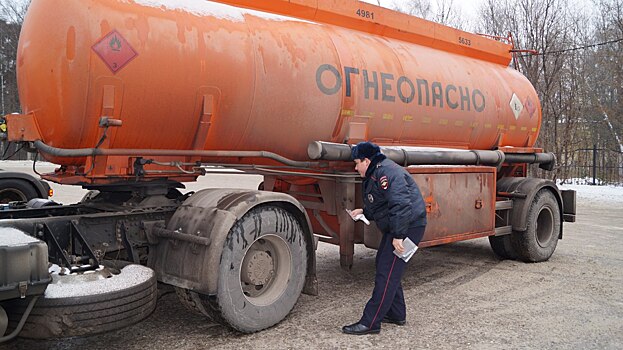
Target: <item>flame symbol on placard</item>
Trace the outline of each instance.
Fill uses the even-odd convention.
[[[122,46],[121,41],[117,38],[116,34],[111,40],[109,44],[110,48],[114,51],[120,51]]]

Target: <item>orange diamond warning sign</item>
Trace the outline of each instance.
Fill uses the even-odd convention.
[[[138,55],[137,53],[120,33],[115,30],[113,30],[94,45],[92,46],[92,50],[100,57],[114,74],[126,65]]]

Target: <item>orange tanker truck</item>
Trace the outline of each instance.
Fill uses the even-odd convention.
[[[78,204],[61,206],[48,203],[0,212],[0,226],[23,232],[48,244],[50,262],[60,271],[51,282],[90,273],[113,275],[137,265],[147,266],[157,280],[175,287],[182,303],[214,320],[244,332],[254,332],[275,325],[290,312],[301,292],[316,294],[315,249],[318,241],[339,245],[341,267],[351,269],[355,243],[376,249],[381,238],[376,226],[353,222],[345,210],[361,206],[361,181],[350,160],[350,146],[365,139],[378,143],[388,157],[408,168],[424,195],[429,221],[421,247],[488,236],[494,252],[501,258],[535,262],[548,260],[562,235],[563,221],[575,221],[575,193],[559,190],[553,181],[526,177],[530,163],[551,171],[556,157],[535,147],[542,116],[537,92],[526,78],[510,67],[513,46],[358,1],[274,0],[69,0],[62,2],[33,0],[25,19],[18,48],[18,82],[23,114],[6,116],[9,141],[23,142],[59,168],[42,178],[56,183],[78,185],[93,191]],[[182,195],[180,183],[197,180],[211,165],[265,176],[259,190],[207,189]],[[40,311],[26,322],[24,334],[35,337],[81,334],[66,324],[53,328]],[[144,302],[139,316],[112,315],[106,327],[95,321],[89,331],[105,331],[145,317],[154,305]],[[46,293],[36,306],[55,313],[54,293]],[[136,293],[129,301],[139,304],[148,293]],[[24,304],[8,302],[9,315]]]

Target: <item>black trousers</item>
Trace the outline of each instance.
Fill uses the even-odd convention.
[[[407,263],[393,254],[394,248],[392,243],[393,239],[390,235],[384,233],[376,256],[376,267],[375,284],[372,296],[365,306],[360,323],[372,329],[380,329],[381,321],[385,316],[397,320],[406,320],[406,307],[401,283],[401,279]],[[407,237],[416,244],[419,244],[424,234],[425,226],[411,227],[407,233]]]

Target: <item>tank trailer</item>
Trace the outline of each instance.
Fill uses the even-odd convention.
[[[513,45],[357,1],[270,0],[65,0],[62,7],[53,1],[33,0],[25,19],[18,47],[18,83],[23,114],[6,116],[9,140],[25,143],[59,168],[42,176],[46,181],[81,186],[92,191],[81,202],[70,205],[48,204],[0,212],[0,241],[17,232],[46,243],[54,280],[36,305],[56,313],[67,298],[83,303],[85,296],[52,294],[54,281],[70,278],[77,284],[106,281],[122,286],[103,299],[88,296],[104,310],[114,308],[115,314],[79,322],[74,309],[75,325],[101,325],[95,331],[104,331],[145,318],[154,307],[155,280],[174,286],[181,301],[191,309],[242,332],[255,332],[276,324],[290,312],[301,293],[317,294],[315,248],[319,241],[339,246],[340,266],[352,269],[355,244],[377,249],[381,236],[376,226],[353,222],[345,210],[362,206],[360,179],[350,158],[350,146],[364,140],[375,141],[389,158],[406,167],[418,184],[427,204],[428,224],[421,248],[487,236],[497,257],[532,262],[548,261],[563,235],[563,222],[575,219],[575,192],[559,190],[554,182],[527,176],[531,163],[549,171],[555,168],[555,156],[535,147],[543,115],[536,90],[524,76],[510,67]],[[259,190],[206,188],[195,193],[182,193],[183,182],[194,181],[212,166],[265,176]],[[79,329],[51,325],[41,312],[26,321],[23,334],[32,338],[81,334]],[[28,297],[3,303],[10,316],[27,310]],[[119,297],[137,305],[133,310],[116,309]],[[147,276],[125,286],[123,274]],[[24,283],[22,297],[31,286]]]

